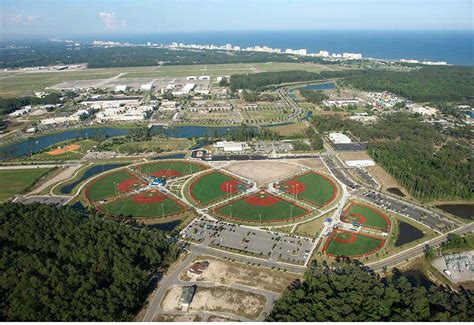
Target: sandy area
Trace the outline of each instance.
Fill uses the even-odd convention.
[[[344,161],[347,160],[372,160],[372,159],[368,154],[368,153],[364,151],[362,152],[348,152],[340,153],[339,155],[340,159]]]
[[[182,291],[182,287],[180,286],[172,286],[167,292],[161,303],[161,305],[164,311],[173,311],[182,310],[179,306],[179,301]]]
[[[296,162],[309,168],[311,168],[321,171],[329,172],[328,171],[321,159],[317,158],[318,159],[314,158],[311,159],[309,158],[305,159],[301,159],[296,161]]]
[[[212,282],[217,285],[224,285],[239,284],[270,291],[280,293],[297,278],[293,275],[280,273],[264,268],[254,267],[238,263],[227,261],[205,256],[198,259],[195,261],[207,261],[210,263],[207,269],[200,275],[193,275],[190,278],[186,269],[181,276],[181,280],[187,280],[208,282]]]
[[[214,287],[210,288],[202,287],[198,287],[196,293],[190,306],[190,311],[208,311],[223,312],[245,317],[251,319],[257,319],[266,303],[266,298],[252,293],[225,287]]]
[[[224,168],[236,174],[255,181],[259,187],[266,187],[268,184],[277,179],[295,174],[301,171],[303,168],[290,163],[266,161],[247,161],[245,162],[240,162],[234,163]]]
[[[400,185],[396,180],[381,167],[378,165],[374,165],[376,166],[367,167],[366,169],[371,176],[381,185],[383,189],[391,188],[393,187],[397,188],[402,192],[408,197],[410,196],[407,190]]]
[[[164,314],[160,314],[162,315],[157,315],[153,321],[158,322],[198,322],[202,320],[202,318],[198,315],[180,315]]]
[[[68,145],[62,148],[58,148],[47,152],[47,154],[52,155],[58,155],[63,154],[67,152],[75,151],[81,148],[79,144],[70,144],[72,145]]]
[[[208,317],[207,322],[233,322],[235,321],[229,318],[225,318],[225,317],[211,315],[211,316]]]
[[[75,164],[70,166],[66,167],[44,182],[43,182],[38,186],[32,190],[29,194],[35,194],[39,193],[44,189],[48,187],[61,181],[64,181],[69,179],[78,169],[82,167],[82,164]]]

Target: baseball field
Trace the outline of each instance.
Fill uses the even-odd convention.
[[[339,256],[358,257],[370,255],[376,252],[382,248],[385,240],[374,237],[337,229],[334,229],[331,235],[326,241],[323,252],[330,256]]]
[[[197,178],[190,186],[190,194],[194,202],[200,205],[206,205],[210,203],[218,201],[222,199],[229,198],[237,194],[243,190],[245,190],[246,185],[235,178],[231,176],[218,171],[212,171]]]
[[[280,184],[280,189],[293,196],[297,199],[303,200],[321,207],[326,205],[335,199],[337,191],[336,183],[329,177],[315,172],[310,172],[295,177]]]
[[[303,217],[309,213],[309,210],[295,203],[273,195],[265,191],[260,191],[260,192],[229,202],[218,208],[215,211],[219,216],[236,221],[241,221],[254,223],[285,222]]]
[[[95,201],[100,200],[107,197],[131,191],[135,188],[143,184],[144,183],[134,175],[130,173],[126,170],[120,170],[115,172],[109,173],[94,180],[86,189],[85,193],[85,197],[90,201]]]
[[[179,213],[184,211],[184,206],[179,203],[175,200],[169,197],[157,190],[151,190],[131,195],[124,198],[120,198],[104,205],[99,206],[99,209],[104,212],[117,216],[130,216],[136,218],[148,218],[165,217]]]
[[[206,167],[200,164],[183,161],[162,161],[160,162],[156,162],[143,164],[133,168],[137,171],[144,174],[159,177],[172,178],[194,173],[206,169]]]
[[[343,213],[340,219],[345,222],[356,224],[366,227],[387,231],[391,230],[391,223],[389,218],[381,211],[367,204],[360,203],[356,202],[351,202],[350,204]]]

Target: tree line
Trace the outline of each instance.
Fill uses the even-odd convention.
[[[458,133],[459,138],[455,140],[447,140],[446,135],[441,127],[423,122],[421,118],[407,113],[398,113],[384,116],[377,122],[369,126],[361,123],[333,115],[315,116],[312,121],[315,127],[321,132],[335,131],[336,130],[349,132],[361,141],[368,141],[368,154],[416,197],[423,200],[442,199],[474,199],[474,164],[469,142],[472,136],[472,126],[469,132],[465,132],[469,138],[462,138],[463,133]]]
[[[58,93],[50,93],[42,98],[34,97],[24,97],[4,98],[0,97],[0,115],[6,115],[20,109],[21,107],[29,105],[35,105],[56,104],[61,103],[61,99],[62,95]]]
[[[462,288],[457,292],[434,284],[425,280],[421,283],[395,270],[393,275],[381,278],[363,266],[360,262],[348,260],[341,258],[332,265],[315,263],[306,273],[304,282],[294,284],[291,288],[287,289],[275,304],[273,309],[266,321],[293,322],[325,322],[329,321],[336,322],[375,322],[396,321],[400,322],[431,321],[474,321],[474,310],[472,306],[474,302],[473,292]]]
[[[86,217],[69,207],[55,207],[40,204],[26,205],[9,203],[0,205],[0,246],[1,252],[0,275],[0,320],[5,321],[131,321],[142,307],[151,287],[152,276],[164,270],[178,256],[178,251],[174,244],[170,244],[163,232],[145,228],[137,229],[125,224],[105,219],[93,214]]]

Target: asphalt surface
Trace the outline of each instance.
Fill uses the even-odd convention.
[[[304,265],[310,257],[314,244],[314,240],[309,238],[293,235],[288,235],[275,232],[259,230],[253,228],[249,228],[221,221],[215,221],[204,218],[196,219],[181,231],[181,237],[186,240],[191,240],[199,243],[203,246],[211,246],[218,249],[229,249],[239,252],[252,254],[259,258],[299,265]]]

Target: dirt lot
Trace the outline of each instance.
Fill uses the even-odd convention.
[[[159,322],[197,322],[202,321],[202,318],[198,315],[177,315],[167,314],[163,314],[155,317],[156,318],[152,321]]]
[[[207,322],[235,322],[232,319],[219,316],[209,316],[207,320]]]
[[[190,278],[186,269],[181,276],[181,279],[187,281],[194,280],[192,281],[212,282],[218,285],[224,285],[239,284],[270,291],[280,293],[292,282],[296,279],[295,275],[286,274],[274,271],[264,268],[254,267],[238,263],[222,260],[207,256],[203,256],[195,261],[208,261],[210,266],[200,275],[194,275]]]
[[[345,152],[339,154],[340,159],[344,161],[347,160],[367,160],[372,159],[368,154],[367,152]]]
[[[225,168],[226,169],[236,174],[255,181],[259,187],[265,187],[271,182],[282,177],[289,176],[300,172],[302,168],[291,163],[267,161],[248,161],[244,162],[240,162],[234,163]]]
[[[397,188],[402,192],[403,192],[405,196],[409,197],[410,196],[407,190],[400,185],[396,180],[381,167],[377,165],[371,167],[367,167],[367,170],[370,175],[381,185],[383,189],[391,188],[393,187]]]
[[[161,303],[161,305],[164,311],[173,311],[180,310],[182,309],[178,307],[179,305],[179,301],[182,291],[182,287],[180,286],[172,286],[167,292]]]
[[[266,298],[252,293],[225,287],[211,287],[213,288],[198,287],[196,293],[190,306],[190,311],[211,311],[228,313],[244,317],[250,319],[257,319],[266,303]]]
[[[297,164],[298,163],[307,167],[316,169],[320,171],[328,172],[328,171],[321,159],[308,159],[310,158],[306,159],[297,160]]]

